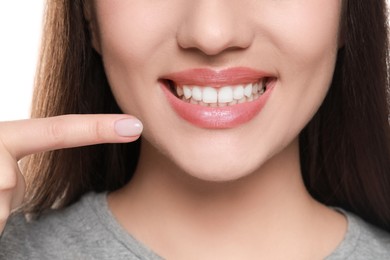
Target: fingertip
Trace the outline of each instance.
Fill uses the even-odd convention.
[[[126,118],[117,120],[114,124],[114,127],[116,134],[122,137],[135,137],[139,136],[142,133],[143,129],[143,125],[141,121],[136,118],[131,117],[133,118]]]

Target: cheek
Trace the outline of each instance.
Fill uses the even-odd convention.
[[[101,47],[101,52],[107,77],[116,100],[123,112],[132,114],[138,116],[143,113],[144,105],[152,102],[152,97],[145,96],[145,89],[156,85],[156,77],[169,61],[169,53],[165,50],[171,48],[172,44],[173,25],[176,23],[177,17],[172,15],[167,17],[169,11],[167,6],[155,1],[100,0],[96,2],[96,14],[97,18],[99,42]]]
[[[297,65],[302,64],[306,65],[313,62],[316,63],[327,55],[332,55],[337,50],[337,46],[339,34],[339,25],[341,5],[341,0],[302,0],[300,1],[286,1],[285,8],[278,8],[278,10],[271,11],[275,16],[271,18],[273,22],[271,31],[276,35],[275,45],[283,55],[290,56]]]
[[[341,6],[341,0],[297,0],[295,1],[287,1],[283,4],[275,4],[274,9],[268,11],[274,15],[266,18],[269,19],[268,27],[269,37],[275,50],[275,56],[280,74],[280,80],[283,84],[282,88],[290,88],[289,90],[284,89],[287,93],[292,91],[299,92],[300,97],[306,97],[307,102],[318,103],[321,96],[324,96],[330,84],[332,77],[338,49],[339,29]],[[314,91],[320,92],[317,95]],[[271,4],[269,8],[273,8]]]
[[[271,116],[266,120],[272,125],[269,129],[277,131],[269,134],[284,140],[283,143],[288,143],[292,137],[297,135],[318,109],[326,95],[332,79],[338,49],[339,25],[341,5],[341,1],[331,0],[298,0],[296,1],[285,1],[274,6],[270,5],[265,13],[264,22],[268,39],[271,41],[274,55],[272,57],[275,61],[279,75],[279,84],[273,96],[274,102],[270,102],[269,107]]]
[[[122,66],[130,66],[133,68],[138,68],[149,61],[153,61],[157,52],[161,45],[166,44],[172,32],[170,29],[175,21],[175,17],[166,15],[169,11],[166,6],[158,3],[152,3],[153,1],[147,1],[99,0],[96,4],[96,9],[98,20],[99,40],[100,40],[102,55],[106,58],[105,62],[118,63]]]

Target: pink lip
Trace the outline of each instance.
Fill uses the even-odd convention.
[[[179,85],[191,85],[219,87],[229,85],[235,85],[255,82],[265,77],[275,77],[271,74],[247,68],[239,67],[218,71],[203,69],[192,69],[163,76],[164,81],[160,81],[163,90],[171,106],[178,115],[192,124],[202,128],[213,129],[222,129],[233,128],[249,121],[255,117],[262,109],[266,103],[274,87],[275,79],[267,86],[267,91],[257,99],[253,101],[231,106],[219,107],[208,107],[187,103],[176,97],[170,90],[165,81],[170,80]]]
[[[251,83],[265,77],[272,77],[273,75],[265,72],[243,67],[236,67],[234,68],[230,68],[218,71],[202,68],[192,69],[165,75],[161,78],[174,81],[177,85],[185,85],[210,86],[217,87],[229,85],[235,85],[240,84]]]

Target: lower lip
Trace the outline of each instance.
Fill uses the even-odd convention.
[[[160,82],[162,86],[161,86],[171,106],[180,117],[192,124],[199,127],[209,129],[223,129],[234,128],[251,120],[262,110],[271,94],[275,81],[272,81],[265,92],[260,97],[253,101],[234,105],[233,106],[217,107],[207,107],[188,103],[176,97],[168,88],[164,83]]]

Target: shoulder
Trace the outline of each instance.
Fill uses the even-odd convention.
[[[356,221],[360,228],[360,234],[359,238],[357,242],[356,253],[361,256],[367,256],[363,259],[390,259],[390,234],[376,227],[369,224],[358,218],[357,217]]]
[[[366,260],[373,259],[390,259],[390,233],[380,229],[366,222],[357,216],[351,213],[343,211],[348,220],[348,229],[346,234],[344,240],[332,255],[328,259],[362,259]]]
[[[21,214],[10,217],[0,241],[0,260],[4,259],[23,260],[37,259],[41,260],[62,259],[81,259],[85,260],[92,259],[162,259],[125,231],[115,219],[109,210],[106,198],[106,193],[97,194],[91,193],[84,196],[81,200],[70,206],[60,210],[53,210],[42,215],[39,219],[28,221]]]
[[[37,219],[27,221],[23,215],[17,214],[11,217],[7,223],[6,227],[0,241],[0,259],[75,259],[90,259],[83,256],[89,248],[99,248],[99,243],[98,234],[104,232],[97,218],[90,203],[92,196],[100,196],[96,194],[89,194],[76,203],[67,208],[59,210],[52,210],[44,214]]]

